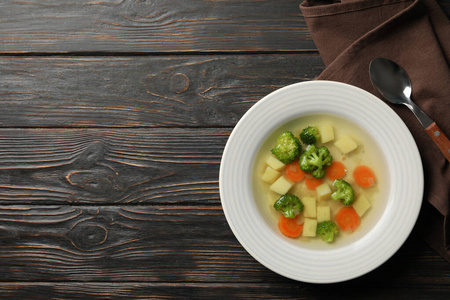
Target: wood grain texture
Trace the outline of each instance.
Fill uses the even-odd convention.
[[[285,85],[312,79],[319,75],[324,67],[320,57],[316,55],[227,55],[223,56],[201,55],[202,56],[123,57],[0,57],[0,102],[2,106],[0,113],[0,127],[183,127],[234,126],[243,114],[256,102],[269,93]]]
[[[235,0],[224,1],[216,0],[163,0],[159,1],[141,0],[108,0],[96,1],[88,0],[70,1],[48,0],[29,0],[25,1],[5,0],[0,2],[0,53],[34,53],[38,52],[53,53],[96,52],[154,53],[203,52],[235,51],[239,52],[310,51],[316,49],[300,11],[299,5],[303,0],[279,0],[275,1]],[[450,16],[450,6],[447,0],[438,0],[445,13]]]
[[[314,50],[315,46],[307,29],[299,8],[300,0],[261,1],[247,0],[214,1],[210,0],[163,0],[159,1],[111,0],[94,1],[90,0],[69,1],[51,0],[30,0],[24,1],[6,0],[0,2],[0,53],[17,53],[40,52],[52,53],[73,52],[169,52],[236,51],[281,51]]]
[[[0,284],[3,298],[16,299],[127,299],[194,299],[198,300],[223,299],[251,300],[258,299],[273,299],[286,300],[295,299],[299,300],[312,299],[328,299],[339,300],[357,299],[356,295],[363,295],[364,300],[377,300],[381,299],[392,300],[406,299],[441,300],[448,300],[448,291],[445,287],[431,288],[427,291],[413,286],[408,287],[380,289],[379,287],[367,286],[345,286],[311,285],[289,281],[282,283],[185,283],[130,283],[24,283],[24,282]]]
[[[167,129],[133,128],[132,129],[0,129],[0,203],[7,204],[29,203],[34,204],[117,203],[150,203],[154,204],[183,203],[200,204],[219,203],[218,179],[219,167],[223,149],[232,129],[201,128],[197,129]]]
[[[441,130],[435,122],[432,123],[432,124],[428,126],[425,130],[431,139],[436,145],[448,162],[450,162],[450,141],[443,131]]]
[[[146,207],[140,206],[116,207],[32,206],[9,206],[0,208],[1,231],[0,262],[0,281],[80,281],[100,281],[191,282],[206,281],[227,282],[233,277],[237,280],[242,274],[249,273],[261,278],[263,267],[254,261],[236,241],[227,224],[220,207],[214,206],[178,207]],[[235,270],[239,266],[239,273]]]
[[[298,7],[301,0],[262,1],[258,0],[87,0],[71,1],[49,0],[0,0],[0,154],[0,299],[337,299],[408,299],[447,299],[450,292],[450,273],[446,262],[420,240],[416,229],[396,254],[377,269],[359,278],[338,284],[318,285],[296,282],[271,272],[250,256],[235,238],[227,223],[220,205],[218,179],[221,155],[232,128],[247,110],[262,97],[284,85],[316,78],[325,69]],[[438,0],[444,10],[450,16],[450,0]]]
[[[287,297],[297,295],[294,290],[303,290],[307,293],[324,296],[333,291],[347,295],[346,290],[357,290],[368,289],[374,291],[373,297],[403,292],[410,297],[419,291],[424,295],[444,295],[450,291],[450,276],[446,262],[420,241],[414,232],[401,249],[390,260],[374,271],[357,279],[338,284],[318,285],[295,282],[268,270],[254,259],[242,248],[229,229],[220,206],[13,206],[0,206],[0,280],[4,288],[10,283],[21,281],[29,282],[29,289],[40,288],[61,294],[64,286],[67,293],[74,293],[82,285],[86,285],[83,293],[91,293],[102,288],[94,282],[119,283],[111,292],[124,293],[120,290],[127,281],[133,287],[135,283],[147,283],[149,289],[161,287],[163,293],[186,290],[191,291],[203,286],[194,283],[206,283],[223,291],[231,291],[241,283],[243,289],[247,284],[256,295],[277,294],[281,291],[268,289],[283,286],[290,292],[278,294]],[[50,287],[45,282],[73,283],[72,287],[65,285]],[[264,287],[262,293],[255,290],[256,286]],[[376,292],[380,286],[390,287]],[[133,288],[146,287],[139,284]],[[156,282],[161,285],[149,285]]]

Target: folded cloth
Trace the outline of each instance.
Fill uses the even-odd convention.
[[[435,0],[344,0],[340,1],[314,0],[305,0],[300,6],[308,27],[326,68],[317,79],[339,81],[357,86],[378,96],[370,81],[368,69],[370,61],[377,57],[385,57],[401,65],[410,76],[412,83],[412,98],[430,118],[434,120],[445,134],[450,137],[450,21]],[[425,182],[424,199],[418,222],[416,227],[427,243],[450,263],[450,166],[448,162],[424,130],[411,111],[403,105],[389,105],[399,115],[409,128],[418,146],[423,165]]]

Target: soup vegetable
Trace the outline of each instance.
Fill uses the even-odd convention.
[[[364,161],[360,153],[365,152],[363,143],[351,136],[354,132],[339,131],[339,137],[334,134],[340,123],[324,122],[313,123],[313,118],[306,120],[312,124],[294,130],[286,130],[279,132],[276,138],[272,140],[272,146],[269,153],[264,156],[263,171],[259,176],[260,180],[270,191],[273,212],[277,213],[278,223],[278,228],[282,234],[290,238],[311,239],[318,239],[331,243],[341,236],[355,232],[364,222],[365,216],[369,214],[378,181],[372,166],[373,160]]]

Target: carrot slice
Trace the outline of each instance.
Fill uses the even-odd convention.
[[[305,173],[300,169],[299,162],[300,161],[296,160],[295,161],[291,163],[286,165],[285,169],[285,173],[288,178],[292,181],[295,182],[299,182],[303,180],[305,176]]]
[[[315,178],[311,176],[305,176],[305,181],[307,188],[311,190],[315,190],[316,188],[317,187],[323,183],[323,182],[322,178],[318,179]]]
[[[347,171],[347,170],[344,164],[340,162],[334,160],[330,166],[326,168],[326,175],[330,180],[334,180],[343,178],[345,175]]]
[[[292,219],[284,217],[285,216],[281,215],[278,224],[279,229],[283,235],[293,238],[297,237],[302,233],[303,229],[303,222],[302,224],[298,224],[298,216]]]
[[[371,169],[368,167],[364,165],[359,165],[354,169],[353,174],[355,181],[358,185],[365,188],[370,187],[375,184],[375,177]]]
[[[336,221],[338,225],[342,230],[347,231],[353,231],[359,226],[360,220],[359,216],[358,215],[353,207],[344,207],[340,209],[336,215]]]

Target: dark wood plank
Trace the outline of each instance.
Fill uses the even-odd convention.
[[[0,52],[6,53],[49,52],[84,52],[88,51],[119,52],[241,51],[287,51],[310,50],[315,48],[299,9],[300,0],[288,0],[268,1],[246,0],[213,1],[205,0],[169,0],[153,1],[109,0],[95,1],[87,0],[71,1],[49,0],[30,0],[24,1],[6,0],[0,2]]]
[[[400,288],[394,288],[388,287],[383,289],[372,286],[354,286],[350,287],[336,286],[330,287],[326,285],[310,285],[292,282],[280,283],[186,283],[64,283],[35,283],[13,282],[11,283],[0,283],[2,294],[0,298],[19,299],[46,299],[50,296],[54,299],[176,299],[245,299],[249,300],[260,299],[280,299],[284,300],[295,299],[299,300],[312,299],[331,299],[335,300],[344,299],[368,299],[378,300],[382,298],[387,300],[391,299],[396,300],[402,299],[447,300],[449,291],[444,287],[434,289],[424,290],[413,286]]]
[[[234,126],[239,118],[260,98],[280,87],[297,82],[312,79],[319,75],[324,68],[320,57],[316,55],[203,55],[196,56],[116,57],[4,57],[0,59],[1,70],[0,75],[0,100],[2,107],[0,114],[0,127],[170,127]]]
[[[299,8],[300,0],[261,1],[257,0],[233,0],[225,1],[193,0],[189,1],[177,0],[148,1],[114,0],[93,1],[89,0],[72,1],[46,0],[32,0],[24,1],[6,0],[0,2],[0,53],[25,53],[36,52],[57,53],[80,52],[166,52],[266,51],[308,51],[316,49]],[[438,0],[444,11],[450,16],[450,6],[447,0]]]
[[[450,275],[447,263],[418,239],[414,231],[403,247],[387,262],[377,269],[357,279],[337,284],[317,285],[296,282],[280,276],[264,267],[251,257],[239,244],[228,227],[220,206],[34,206],[0,206],[0,280],[11,293],[12,282],[31,282],[28,288],[23,283],[24,291],[41,290],[41,296],[48,292],[62,294],[65,287],[67,292],[75,292],[80,288],[81,295],[102,291],[110,285],[98,285],[94,282],[119,282],[118,286],[110,292],[123,293],[122,287],[137,289],[136,293],[143,293],[142,286],[151,290],[161,288],[160,293],[198,292],[200,296],[209,295],[213,291],[197,291],[205,285],[195,283],[207,283],[221,291],[236,292],[248,286],[248,293],[261,296],[268,294],[287,296],[312,295],[324,297],[334,293],[344,295],[368,289],[373,292],[372,299],[382,296],[398,295],[402,293],[415,299],[414,294],[442,296],[450,292]],[[75,283],[49,286],[44,282]],[[284,286],[287,292],[276,290]],[[263,291],[255,290],[260,285]],[[136,284],[144,281],[148,285]]]
[[[0,206],[1,229],[0,248],[0,281],[110,281],[115,282],[132,281],[155,282],[201,282],[258,281],[264,276],[265,268],[257,263],[237,242],[230,230],[219,206],[195,206],[159,207],[131,206],[123,207],[109,206],[105,207],[59,206]],[[270,278],[277,279],[278,275],[268,274]]]
[[[134,128],[130,129],[0,129],[0,203],[7,204],[29,203],[36,204],[123,203],[150,203],[154,204],[183,203],[200,204],[219,203],[218,178],[221,156],[231,129],[200,128],[196,129],[177,129]]]

